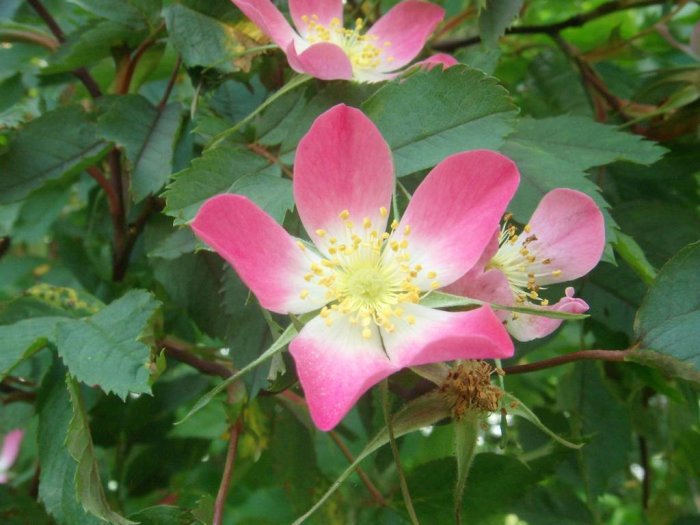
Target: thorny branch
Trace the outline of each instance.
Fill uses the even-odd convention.
[[[61,43],[65,42],[65,35],[59,25],[40,0],[28,0],[28,2],[47,25],[58,41]],[[91,96],[96,99],[102,96],[101,90],[98,84],[85,68],[79,68],[72,71],[72,74],[81,81]]]

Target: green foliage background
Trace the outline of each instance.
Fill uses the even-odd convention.
[[[697,394],[700,381],[700,149],[697,142],[700,117],[700,8],[696,1],[443,0],[447,15],[425,52],[450,51],[462,64],[446,70],[411,71],[405,80],[379,84],[298,80],[279,51],[227,0],[3,0],[0,6],[0,435],[21,427],[27,432],[10,484],[0,485],[0,522],[7,525],[211,524],[216,508],[230,524],[289,524],[310,509],[342,474],[350,477],[308,521],[312,523],[409,523],[387,437],[379,389],[369,392],[333,433],[319,432],[311,423],[285,346],[296,330],[286,318],[264,314],[232,270],[196,240],[187,225],[205,199],[222,192],[246,194],[292,232],[301,234],[290,183],[296,145],[318,115],[339,102],[361,108],[377,125],[393,151],[397,175],[410,193],[428,170],[449,154],[475,148],[497,149],[517,162],[523,180],[509,211],[523,224],[546,192],[561,186],[589,193],[605,211],[607,244],[603,262],[575,287],[591,307],[587,320],[569,322],[545,340],[518,345],[503,382],[506,390],[522,402],[522,409],[483,420],[476,456],[467,480],[461,515],[468,524],[547,525],[618,524],[687,525],[700,522],[700,431]],[[452,523],[456,472],[454,426],[415,374],[407,370],[390,379],[390,405],[408,489],[421,524]],[[347,1],[346,17],[375,19],[396,1]],[[235,456],[229,496],[214,503],[224,481],[226,459]],[[583,361],[574,352],[593,349],[621,352]],[[238,380],[221,383],[237,370],[261,361]],[[546,366],[548,358],[574,356],[562,366]],[[364,455],[361,477],[347,466]],[[584,446],[569,449],[547,431]],[[521,374],[524,363],[541,363],[538,370]]]

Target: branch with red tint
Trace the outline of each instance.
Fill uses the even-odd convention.
[[[66,41],[65,35],[56,21],[40,0],[28,0],[28,2],[47,25],[60,44]],[[102,96],[101,89],[95,80],[85,68],[79,68],[72,71],[72,74],[81,81],[91,96],[96,99]]]

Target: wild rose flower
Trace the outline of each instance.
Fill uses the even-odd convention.
[[[289,6],[296,32],[270,0],[232,0],[235,5],[284,51],[292,68],[299,73],[305,73],[323,80],[354,80],[372,82],[393,78],[419,54],[427,39],[444,16],[444,9],[426,1],[408,0],[401,2],[391,9],[365,33],[363,19],[357,19],[351,28],[343,27],[343,0],[289,0]]]
[[[552,305],[540,296],[540,290],[548,285],[573,280],[586,274],[596,266],[600,259],[605,245],[604,219],[598,207],[592,199],[583,193],[568,189],[555,189],[544,196],[528,223],[521,232],[506,219],[500,231],[493,239],[479,261],[469,272],[446,289],[450,293],[503,305],[535,307],[545,310],[584,314],[589,308],[585,301],[574,297],[574,289],[570,287],[566,289],[564,298]],[[561,324],[563,320],[532,315],[502,312],[497,313],[503,319],[510,334],[518,340],[527,341],[549,335]]]
[[[224,194],[205,201],[191,226],[198,236],[225,258],[256,296],[262,306],[276,313],[297,314],[318,311],[289,345],[314,423],[324,431],[334,427],[366,390],[384,378],[405,367],[456,359],[504,358],[512,355],[513,345],[501,322],[487,305],[469,312],[446,312],[422,306],[418,301],[424,294],[454,282],[476,263],[498,226],[502,214],[520,179],[515,163],[495,152],[481,150],[450,155],[431,171],[419,187],[400,221],[394,220],[386,232],[394,182],[391,151],[374,124],[361,111],[340,104],[318,117],[298,146],[294,167],[293,188],[297,210],[314,245],[292,238],[279,224],[243,195]]]
[[[23,430],[16,429],[8,433],[3,440],[2,450],[0,452],[0,484],[8,483],[9,478],[9,470],[16,460],[24,434]]]

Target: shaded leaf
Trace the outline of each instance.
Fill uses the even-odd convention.
[[[652,350],[662,355],[677,361],[675,374],[700,382],[700,348],[697,343],[700,337],[700,255],[700,241],[685,247],[668,262],[660,271],[655,282],[649,290],[637,314],[635,322],[635,333],[639,337],[641,350],[632,355],[638,361],[647,357],[647,364],[662,364],[660,359],[652,354],[647,356],[645,350]]]
[[[89,119],[88,115],[78,106],[66,106],[47,113],[26,125],[17,135],[7,152],[0,156],[0,203],[14,202],[23,198],[46,181],[65,175],[78,173],[95,162],[104,154],[108,146],[97,134],[94,125]]]
[[[62,525],[105,525],[103,521],[85,512],[76,498],[75,483],[77,465],[66,448],[65,443],[69,425],[73,415],[69,394],[66,385],[66,371],[57,358],[53,366],[43,380],[40,392],[38,409],[39,415],[38,438],[39,463],[41,467],[41,476],[39,482],[39,498],[44,504],[48,512]]]
[[[117,98],[105,113],[98,121],[99,130],[104,137],[124,148],[131,167],[131,188],[135,201],[139,201],[162,188],[172,172],[173,154],[181,123],[181,106],[177,103],[168,104],[162,110],[152,105],[141,95],[125,95]]]
[[[396,438],[430,425],[450,416],[450,410],[440,394],[428,394],[414,400],[409,403],[392,417],[392,426],[394,437]],[[293,525],[299,525],[315,513],[352,473],[356,467],[368,456],[389,442],[389,432],[385,426],[375,437],[371,439],[351,464],[347,468],[334,482],[328,490],[315,504],[309,511],[295,521]]]
[[[107,501],[99,474],[99,469],[95,455],[86,412],[83,403],[79,384],[68,375],[66,378],[73,414],[69,425],[66,440],[66,447],[77,463],[77,468],[74,481],[78,499],[85,510],[113,525],[136,525],[136,523],[125,518],[112,510]]]
[[[269,168],[273,173],[277,167],[270,166],[268,161],[240,146],[224,146],[207,150],[202,157],[193,160],[190,167],[176,174],[173,181],[166,190],[165,195],[167,202],[165,212],[175,218],[175,224],[182,224],[191,220],[205,200],[217,194],[231,192],[236,181],[247,175],[255,175],[266,173]]]
[[[523,4],[523,0],[485,0],[485,4],[482,8],[479,15],[479,29],[482,40],[488,47],[494,47],[497,43],[500,36],[502,36],[518,14]]]

